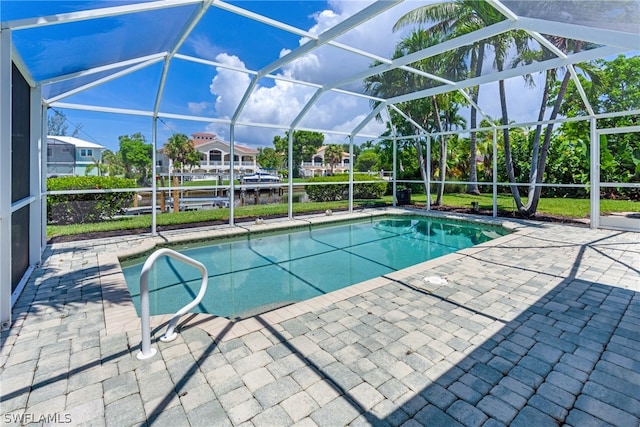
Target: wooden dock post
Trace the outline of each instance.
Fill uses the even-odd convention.
[[[178,185],[178,177],[174,175],[173,179],[173,183],[172,184],[174,188],[173,193],[173,209],[174,213],[180,212],[179,211],[180,205],[179,194],[179,190],[177,189]]]

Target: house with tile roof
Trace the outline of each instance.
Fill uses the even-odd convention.
[[[195,150],[200,153],[200,165],[193,168],[189,172],[193,174],[213,174],[228,175],[232,164],[234,169],[234,174],[252,174],[260,170],[257,161],[258,150],[238,144],[234,144],[234,159],[232,163],[230,160],[230,143],[223,140],[213,133],[198,132],[191,135]],[[162,174],[168,172],[174,173],[171,160],[170,161],[160,148],[158,155],[158,168]]]
[[[301,169],[303,176],[307,177],[320,176],[325,176],[331,173],[331,165],[327,162],[325,162],[325,156],[326,146],[321,146],[316,152],[311,159],[311,161],[303,161],[301,165]],[[343,151],[341,161],[334,166],[333,173],[336,174],[344,173],[349,171],[350,159],[349,153]]]

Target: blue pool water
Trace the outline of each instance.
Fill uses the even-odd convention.
[[[496,238],[507,233],[504,228],[450,220],[418,217],[384,217],[360,222],[329,226],[315,226],[282,234],[255,234],[232,240],[195,244],[177,250],[205,264],[209,274],[209,286],[206,295],[195,311],[233,319],[246,317],[323,294]],[[151,272],[149,281],[151,314],[173,314],[196,297],[200,286],[199,270],[172,259],[165,257],[157,260]],[[139,313],[139,277],[145,258],[123,262],[123,272],[136,307]]]

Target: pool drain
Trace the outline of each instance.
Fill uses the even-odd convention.
[[[426,276],[428,277],[424,277],[424,281],[427,283],[439,285],[445,285],[448,283],[446,279],[442,277],[438,276]]]

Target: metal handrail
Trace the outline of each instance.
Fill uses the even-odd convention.
[[[148,258],[143,266],[140,277],[140,300],[141,322],[142,337],[141,350],[136,357],[141,360],[153,357],[157,350],[151,347],[151,337],[150,318],[149,301],[148,278],[150,270],[157,259],[163,256],[167,256],[178,260],[195,267],[201,272],[202,278],[201,286],[198,294],[194,300],[177,311],[168,324],[166,332],[159,340],[166,342],[172,341],[178,336],[174,329],[180,317],[188,312],[198,304],[199,304],[206,292],[208,281],[208,275],[206,267],[201,263],[187,256],[168,248],[163,248],[156,251]]]

